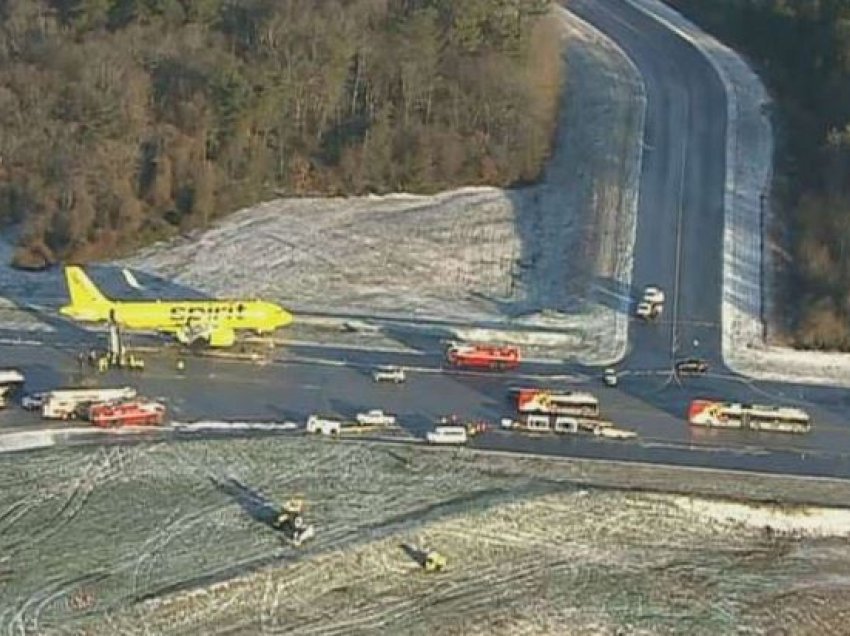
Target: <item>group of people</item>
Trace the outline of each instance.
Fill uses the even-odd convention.
[[[77,353],[77,358],[80,371],[82,372],[87,363],[91,366],[97,368],[102,373],[107,371],[112,366],[127,367],[133,369],[144,369],[144,361],[131,354],[119,357],[114,354],[102,354],[96,349],[90,349],[87,351],[81,351]],[[182,357],[178,357],[176,361],[176,369],[181,372],[185,370],[185,361]]]

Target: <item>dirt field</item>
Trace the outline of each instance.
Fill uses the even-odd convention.
[[[602,483],[632,468],[527,460],[311,441],[257,439],[56,450],[3,457],[0,475],[0,631],[11,634],[74,632],[184,634],[188,633],[391,634],[676,634],[761,633],[782,625],[789,633],[833,634],[850,605],[844,590],[850,571],[846,538],[830,536],[850,527],[848,513],[763,505],[758,508],[681,495],[648,494],[588,486],[576,480]],[[281,501],[295,493],[306,497],[318,537],[300,549],[285,545],[265,521]],[[405,542],[435,546],[450,559],[446,572],[424,574],[400,546]],[[719,478],[715,487],[735,486],[736,493],[775,497],[784,480]],[[847,487],[838,483],[823,491],[846,499]],[[635,469],[635,483],[651,482],[649,469]],[[804,493],[807,483],[799,481],[788,493]],[[784,531],[765,532],[765,519]],[[809,481],[811,491],[825,488]]]

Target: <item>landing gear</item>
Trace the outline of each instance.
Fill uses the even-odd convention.
[[[108,347],[106,352],[102,353],[95,349],[91,349],[87,354],[82,352],[77,356],[81,369],[87,356],[89,364],[97,369],[100,373],[104,373],[111,368],[119,368],[138,371],[144,370],[145,366],[144,360],[132,354],[127,352],[119,326],[115,321],[111,320],[109,324]]]

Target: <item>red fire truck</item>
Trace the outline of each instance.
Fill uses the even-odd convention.
[[[166,409],[164,405],[158,402],[145,400],[131,400],[133,401],[109,402],[92,405],[89,409],[88,418],[93,425],[104,428],[127,426],[154,426],[161,425],[164,420]]]
[[[519,347],[508,345],[465,344],[453,343],[446,349],[446,358],[449,364],[456,367],[502,370],[509,369],[514,369],[519,366],[521,357]]]

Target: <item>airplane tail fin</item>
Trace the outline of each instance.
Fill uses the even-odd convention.
[[[66,315],[85,320],[102,320],[106,318],[112,303],[109,299],[105,297],[80,267],[76,266],[67,266],[64,270],[71,302],[59,310]]]

